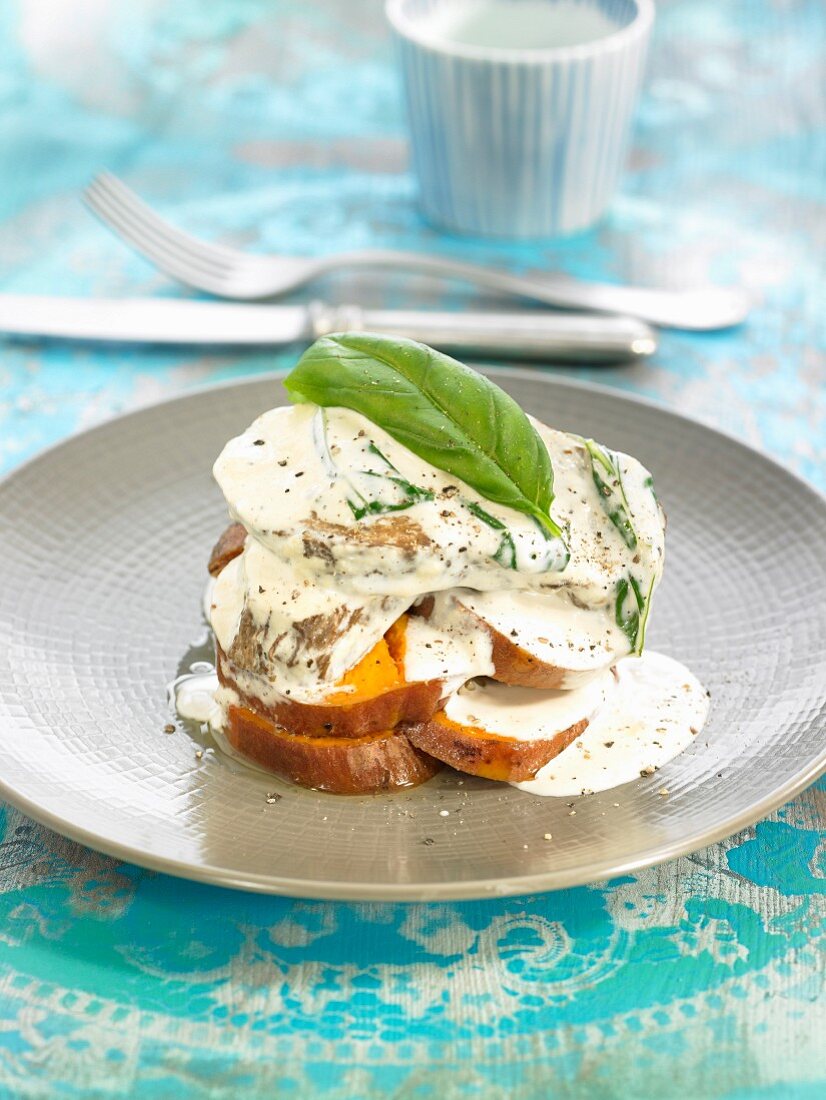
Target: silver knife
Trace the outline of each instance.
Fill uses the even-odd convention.
[[[19,337],[175,345],[242,346],[268,346],[311,341],[331,332],[368,331],[416,339],[445,351],[513,359],[529,359],[590,364],[606,364],[641,359],[653,354],[658,345],[654,331],[645,323],[632,318],[585,313],[523,312],[454,312],[364,309],[349,305],[269,305],[158,298],[99,299],[17,295],[0,295],[0,334]]]

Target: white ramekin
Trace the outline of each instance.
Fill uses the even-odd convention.
[[[604,212],[618,183],[643,72],[646,50],[654,16],[653,0],[575,0],[598,9],[618,25],[617,31],[581,45],[556,48],[522,49],[471,46],[438,38],[429,23],[434,11],[463,0],[387,0],[386,13],[398,39],[410,126],[412,159],[425,217],[440,226],[463,233],[514,238],[555,236],[590,227]],[[520,0],[509,0],[517,10]]]

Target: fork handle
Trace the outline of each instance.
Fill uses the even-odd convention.
[[[355,306],[325,307],[316,305],[312,322],[317,336],[332,331],[363,330],[414,339],[446,351],[485,357],[541,360],[572,363],[606,364],[643,359],[653,354],[657,347],[656,335],[649,326],[632,318],[583,314],[550,314],[542,312],[464,313],[431,311],[371,310]]]
[[[741,323],[748,313],[750,302],[745,292],[737,288],[711,287],[695,290],[672,290],[585,282],[566,276],[514,275],[481,265],[413,252],[397,250],[363,250],[325,256],[316,260],[315,273],[319,274],[343,267],[361,267],[398,269],[463,280],[485,288],[518,296],[563,309],[576,309],[627,315],[661,326],[701,331],[730,327]]]

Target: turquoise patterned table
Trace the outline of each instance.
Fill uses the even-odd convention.
[[[824,783],[753,828],[694,856],[620,880],[550,895],[453,905],[342,905],[252,896],[180,882],[99,856],[5,809],[0,894],[0,1094],[4,1097],[201,1097],[466,1098],[818,1098],[826,1094]],[[586,370],[581,375],[654,397],[742,435],[825,488],[826,388],[819,275],[823,257],[824,95],[817,69],[825,43],[821,0],[675,0],[660,7],[648,84],[625,185],[603,227],[557,245],[512,247],[439,237],[417,217],[408,173],[395,72],[377,0],[74,1],[10,0],[0,7],[4,60],[0,89],[2,290],[48,293],[178,293],[92,222],[78,203],[79,188],[102,165],[115,170],[194,231],[260,247],[310,253],[363,244],[415,247],[512,266],[560,268],[579,275],[681,286],[707,277],[748,284],[759,304],[747,329],[713,336],[665,334],[655,362],[608,373]],[[41,447],[107,416],[190,387],[288,364],[295,351],[228,356],[5,346],[0,355],[0,465],[7,470]],[[360,278],[332,280],[322,289],[333,301],[459,303],[472,299],[466,289]]]

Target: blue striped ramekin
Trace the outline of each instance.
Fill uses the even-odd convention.
[[[584,229],[598,220],[611,200],[622,168],[654,14],[653,0],[572,0],[599,10],[618,29],[584,44],[557,48],[521,49],[472,46],[442,39],[434,30],[440,9],[457,2],[466,6],[469,0],[387,0],[386,11],[399,45],[410,126],[412,160],[425,216],[435,224],[461,233],[512,238],[549,237]],[[520,0],[510,0],[517,18]]]

